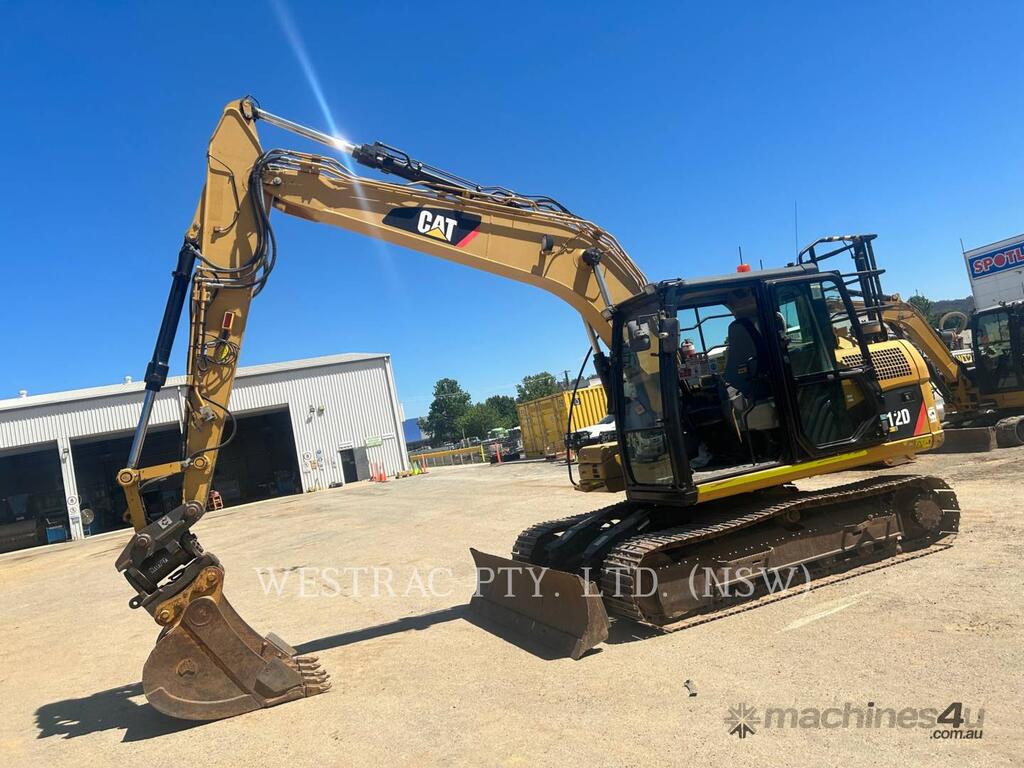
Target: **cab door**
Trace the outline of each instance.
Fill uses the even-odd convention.
[[[974,365],[982,394],[989,395],[1018,391],[1024,386],[1024,330],[1021,313],[1006,307],[977,313],[973,318],[972,333],[974,352]]]
[[[883,442],[885,434],[880,419],[885,403],[848,293],[837,277],[829,274],[768,281],[768,292],[774,330],[771,343],[776,349],[797,445],[809,456],[827,456]],[[841,357],[857,360],[855,364],[843,363]],[[860,356],[849,354],[856,349]]]
[[[693,491],[692,478],[681,436],[675,352],[678,348],[678,329],[674,308],[662,308],[658,297],[624,309],[613,325],[613,373],[617,431],[630,497],[654,500],[677,499],[680,491]]]

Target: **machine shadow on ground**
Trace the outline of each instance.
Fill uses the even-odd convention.
[[[38,739],[57,737],[68,739],[108,730],[120,730],[124,732],[122,743],[140,741],[206,725],[204,721],[185,721],[165,716],[146,703],[141,682],[94,693],[86,697],[66,699],[41,706],[35,712]],[[463,620],[543,660],[553,660],[565,657],[539,644],[475,615],[466,603],[420,615],[406,617],[382,624],[323,637],[300,644],[295,649],[301,654],[316,653],[412,630],[422,630],[450,621]],[[640,627],[620,628],[618,622],[612,625],[611,643],[629,642],[660,634],[657,630],[648,631]],[[602,651],[599,647],[588,652],[585,656],[592,656]]]
[[[122,743],[140,741],[205,725],[205,722],[179,720],[165,716],[147,704],[144,697],[142,683],[138,682],[96,693],[86,697],[68,699],[44,705],[36,710],[35,716],[38,733],[37,739],[56,737],[68,739],[108,730],[120,730],[124,732]]]
[[[616,645],[641,641],[655,637],[660,637],[666,634],[664,630],[658,628],[629,621],[612,621],[610,625],[609,636],[605,643],[612,645]]]
[[[85,697],[67,699],[43,705],[36,710],[35,717],[38,732],[37,739],[56,737],[68,739],[108,730],[119,730],[124,732],[122,743],[146,740],[205,725],[205,721],[189,721],[172,718],[157,711],[146,702],[141,681],[95,693]],[[418,616],[407,617],[391,622],[309,641],[297,647],[298,652],[305,654],[319,652],[410,630],[421,630],[437,624],[462,618],[468,611],[468,605],[458,605],[450,608]]]
[[[544,645],[478,615],[466,603],[416,616],[406,617],[387,623],[313,640],[296,646],[296,650],[301,654],[310,654],[411,630],[423,630],[438,624],[456,620],[463,620],[527,652],[536,657],[548,661],[566,657],[562,654],[554,651]],[[629,638],[624,633],[620,642],[627,642],[631,639],[642,639],[639,635]],[[600,652],[601,648],[594,648],[584,655],[589,656]]]
[[[476,615],[466,603],[420,615],[406,617],[382,624],[316,639],[295,646],[299,654],[312,654],[390,635],[397,634],[412,630],[424,630],[436,625],[457,620],[463,620],[524,650],[541,659],[551,660],[563,657],[539,644]]]
[[[300,655],[312,654],[410,630],[423,630],[435,625],[467,617],[468,605],[457,605],[420,615],[405,617],[389,622],[333,635],[309,641],[294,646]]]

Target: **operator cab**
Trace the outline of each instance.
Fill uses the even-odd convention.
[[[1018,391],[1024,387],[1024,302],[1014,302],[988,308],[974,314],[971,323],[975,373],[981,393],[987,395],[993,395],[1005,392]]]
[[[754,471],[843,452],[883,441],[880,423],[881,395],[856,315],[841,277],[835,272],[819,273],[815,264],[702,279],[663,282],[644,295],[631,298],[615,309],[611,375],[616,389],[615,412],[629,497],[691,504],[698,485]]]

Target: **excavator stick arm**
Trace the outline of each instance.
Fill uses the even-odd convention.
[[[573,306],[584,318],[589,341],[599,354],[598,338],[611,345],[610,308],[645,289],[646,278],[610,234],[549,198],[525,196],[500,187],[484,187],[423,164],[384,144],[354,145],[264,112],[251,99],[228,103],[209,143],[204,188],[179,254],[153,355],[145,376],[146,389],[127,467],[117,474],[128,501],[127,518],[136,531],[115,564],[136,591],[129,605],[146,609],[163,629],[144,669],[143,686],[151,703],[171,717],[205,720],[226,717],[323,692],[330,686],[315,660],[302,657],[275,635],[260,636],[234,611],[222,592],[224,572],[217,558],[203,550],[191,529],[204,516],[219,451],[234,435],[230,398],[252,299],[261,291],[276,263],[276,245],[270,225],[271,209],[352,231],[547,290]],[[180,461],[154,467],[141,466],[145,439],[156,395],[166,381],[176,329],[185,307],[188,311],[187,382],[184,409],[185,449]],[[360,177],[334,158],[284,150],[263,151],[255,127],[259,119],[325,144],[361,164],[404,180],[401,184]],[[548,611],[551,634],[563,644],[575,633],[586,637],[566,651],[576,656],[608,630],[600,603],[590,600],[585,613],[565,627]],[[141,494],[148,483],[181,474],[183,504],[155,520],[148,517]],[[587,586],[566,573],[567,581],[551,574],[546,582],[578,591]]]

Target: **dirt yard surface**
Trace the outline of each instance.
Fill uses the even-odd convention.
[[[166,719],[147,705],[141,690],[141,669],[158,632],[148,613],[128,610],[129,587],[112,566],[127,532],[0,557],[0,766],[516,766],[557,765],[991,766],[1021,764],[1024,693],[1022,448],[977,455],[927,456],[897,471],[940,475],[956,489],[963,509],[961,531],[953,548],[673,634],[645,636],[625,624],[615,625],[612,640],[580,661],[540,659],[467,621],[464,607],[475,585],[468,547],[505,555],[519,530],[534,522],[604,506],[611,497],[574,493],[562,466],[534,463],[454,468],[382,485],[368,483],[211,513],[197,528],[201,541],[226,564],[229,599],[256,630],[276,632],[304,652],[316,653],[333,677],[334,689],[326,694],[225,721],[197,724]],[[945,709],[958,701],[981,740],[934,740],[931,728],[872,727],[855,727],[857,709]],[[796,708],[802,718],[819,710],[832,723],[850,704],[850,727],[768,727],[754,722],[754,733],[740,740],[725,722],[731,708]],[[847,473],[806,483],[810,489],[859,479],[864,473]],[[695,682],[696,697],[683,686]]]

